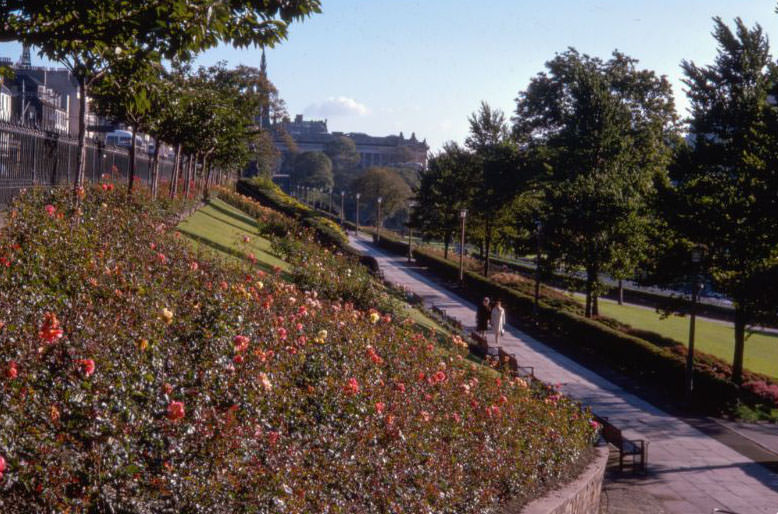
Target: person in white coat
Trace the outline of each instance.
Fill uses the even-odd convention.
[[[504,335],[505,315],[505,311],[500,300],[498,298],[491,312],[491,325],[494,332],[495,340],[495,345],[499,347],[499,341],[501,336]]]

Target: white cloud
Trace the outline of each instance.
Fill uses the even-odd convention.
[[[332,97],[328,98],[322,102],[315,103],[310,105],[304,110],[304,114],[308,116],[323,117],[350,116],[365,116],[369,112],[368,108],[364,105],[351,98],[341,96],[337,97]]]

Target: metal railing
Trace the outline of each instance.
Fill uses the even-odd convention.
[[[23,189],[33,187],[52,187],[74,183],[77,163],[78,143],[76,139],[52,132],[46,132],[8,123],[0,122],[0,209],[7,207],[16,195]],[[128,175],[130,157],[128,148],[108,146],[99,141],[89,141],[87,144],[85,180],[96,182],[105,174],[110,174],[116,181]],[[136,156],[136,176],[140,181],[150,182],[151,157],[144,152],[137,151]],[[159,158],[160,182],[169,181],[174,164],[172,160]]]

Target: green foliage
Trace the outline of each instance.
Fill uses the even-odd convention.
[[[161,203],[150,204],[143,190],[131,198],[114,190],[88,187],[75,223],[67,191],[29,191],[16,202],[0,241],[0,253],[9,265],[0,267],[0,370],[0,454],[7,464],[1,482],[0,508],[9,511],[220,512],[251,511],[320,512],[333,509],[351,512],[408,511],[482,513],[498,510],[501,500],[519,495],[528,499],[566,475],[574,463],[585,455],[594,431],[578,405],[549,388],[527,388],[524,382],[487,374],[455,352],[441,353],[431,341],[376,311],[359,310],[347,303],[327,300],[263,272],[197,258],[167,222],[178,212]],[[320,252],[308,264],[314,268],[336,266],[317,275],[325,291],[343,270]]]
[[[778,68],[771,57],[767,37],[758,25],[751,30],[738,18],[734,32],[716,17],[714,35],[719,46],[714,64],[703,68],[689,62],[683,62],[692,113],[690,125],[690,147],[680,151],[677,165],[672,169],[675,186],[665,210],[666,217],[680,239],[705,245],[707,249],[704,265],[714,281],[716,288],[733,299],[736,309],[735,351],[733,360],[736,381],[742,369],[745,325],[759,322],[774,322],[777,317],[775,308],[778,298],[775,288],[765,287],[778,277],[778,200],[775,193],[778,188],[778,111],[776,107]]]
[[[314,210],[282,192],[277,185],[268,179],[258,177],[248,180],[244,179],[237,182],[237,191],[259,202],[265,206],[281,212],[294,219],[299,221],[305,226],[313,229],[319,242],[324,245],[335,247],[340,251],[347,253],[351,251],[348,245],[348,238],[342,230],[330,220],[318,214]]]
[[[406,208],[407,202],[411,195],[411,191],[406,182],[397,173],[393,168],[373,167],[355,179],[351,186],[352,190],[361,194],[360,204],[366,208],[373,220],[377,222],[377,208],[378,198],[381,197],[382,224],[397,213]]]
[[[336,173],[353,169],[359,164],[360,158],[353,140],[347,136],[335,136],[333,140],[327,143],[324,148],[324,153],[332,160],[333,170]]]
[[[427,237],[438,237],[445,242],[447,250],[453,234],[458,230],[460,209],[469,207],[474,198],[479,178],[478,163],[473,155],[454,143],[447,143],[440,152],[429,160],[428,168],[421,173],[419,185],[414,197],[418,204],[412,213],[411,223],[415,229],[419,230]]]
[[[333,185],[332,160],[323,152],[308,151],[297,155],[294,162],[294,169],[291,177],[294,183],[303,186],[330,189]]]
[[[653,219],[650,207],[656,183],[665,174],[670,155],[668,143],[675,130],[675,115],[670,85],[664,77],[656,77],[653,72],[636,69],[637,61],[617,52],[606,62],[570,49],[546,63],[548,72],[539,74],[519,96],[514,124],[514,134],[520,143],[529,145],[533,155],[546,170],[543,233],[544,249],[552,262],[571,268],[583,267],[587,274],[587,315],[597,314],[598,274],[604,271],[620,276],[627,275],[647,246],[648,231]]]

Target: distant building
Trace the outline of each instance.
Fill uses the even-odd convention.
[[[69,131],[69,117],[70,107],[68,98],[52,88],[45,82],[38,80],[34,75],[27,73],[27,69],[17,69],[13,80],[9,82],[9,88],[13,93],[12,106],[13,120],[27,126],[41,130],[56,132],[67,135]]]
[[[360,156],[359,167],[368,168],[374,166],[393,166],[406,165],[426,167],[428,147],[426,140],[418,141],[414,133],[408,140],[402,134],[380,137],[359,133],[328,132],[327,120],[304,120],[302,115],[297,115],[293,121],[287,120],[273,126],[274,132],[274,141],[282,154],[282,160],[286,160],[290,152],[285,138],[284,132],[294,140],[299,152],[314,151],[324,151],[326,145],[342,135],[353,140]]]
[[[397,166],[402,165],[420,167],[426,166],[429,147],[425,140],[418,141],[414,132],[409,139],[404,138],[403,134],[378,137],[360,133],[329,132],[326,120],[305,120],[301,114],[296,115],[294,120],[287,119],[277,123],[271,123],[268,106],[264,106],[258,116],[258,123],[262,129],[272,129],[274,142],[282,155],[279,169],[284,169],[284,165],[290,154],[288,143],[290,136],[299,152],[314,151],[323,151],[326,145],[342,135],[354,141],[356,149],[360,156],[359,167],[364,168],[375,166]],[[260,63],[260,71],[263,77],[267,78],[267,61],[263,50]]]
[[[12,98],[13,94],[11,90],[3,84],[0,84],[0,121],[6,122],[10,122],[12,119]]]

